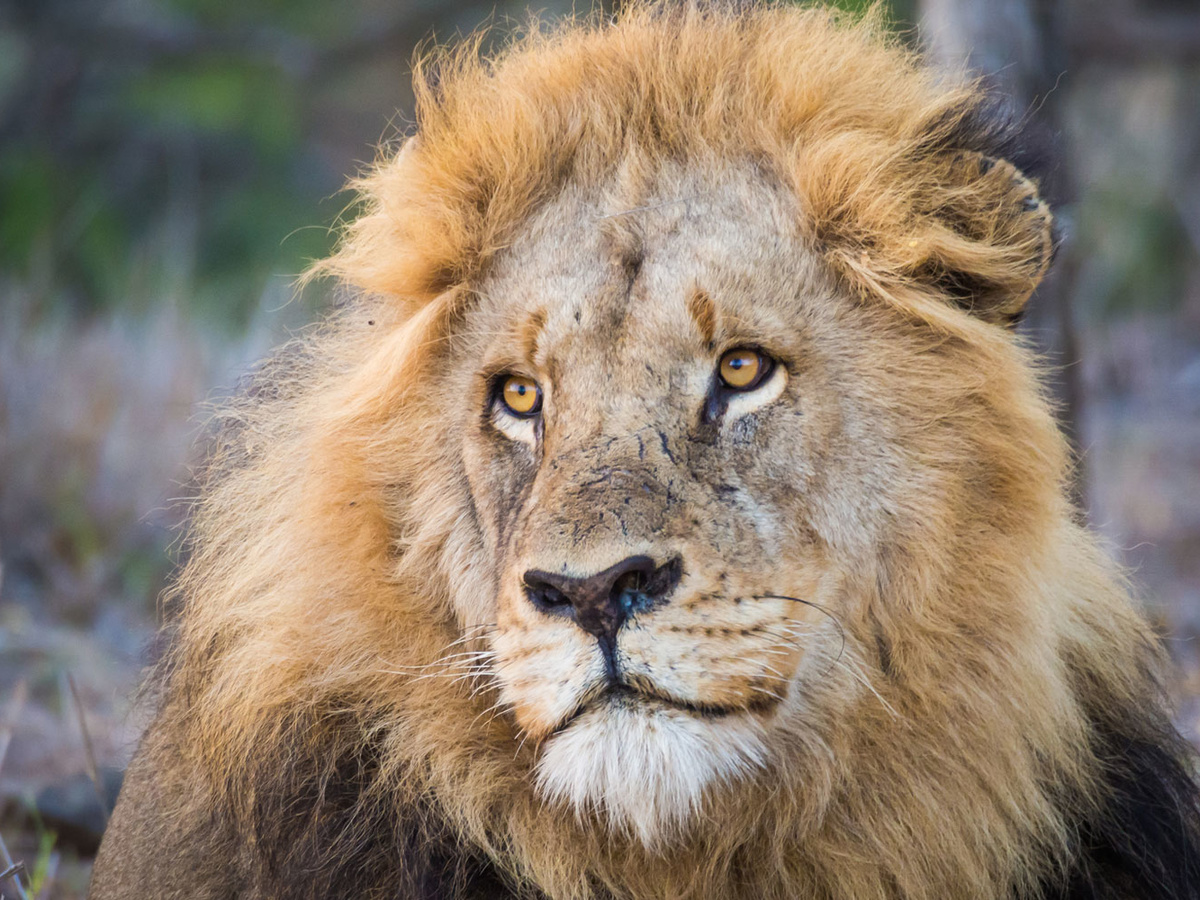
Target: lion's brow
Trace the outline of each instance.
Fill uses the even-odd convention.
[[[705,343],[709,345],[713,344],[715,336],[717,323],[717,311],[714,303],[708,293],[701,288],[695,287],[689,296],[687,304],[688,311],[694,320]]]
[[[544,310],[537,308],[520,327],[517,337],[518,343],[522,351],[524,359],[533,360],[537,352],[540,338],[546,322],[546,314]]]

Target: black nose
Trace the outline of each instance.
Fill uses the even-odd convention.
[[[635,556],[626,559],[602,571],[586,577],[573,577],[534,570],[526,571],[523,580],[527,594],[534,606],[547,613],[572,618],[581,629],[608,642],[615,641],[616,634],[630,616],[650,609],[664,601],[681,577],[681,561],[678,556],[658,567],[648,556]]]

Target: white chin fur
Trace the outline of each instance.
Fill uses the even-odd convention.
[[[593,809],[613,827],[635,834],[647,848],[665,842],[697,813],[706,790],[715,783],[738,778],[763,765],[767,755],[761,726],[750,714],[734,714],[719,718],[706,718],[657,704],[617,702],[588,710],[545,744],[537,768],[537,786],[547,798],[571,804],[580,814]]]

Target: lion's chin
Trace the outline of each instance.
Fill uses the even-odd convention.
[[[707,791],[720,782],[742,778],[764,765],[767,755],[763,726],[752,712],[735,712],[717,717],[695,713],[653,700],[622,698],[600,703],[584,710],[543,745],[537,768],[537,787],[547,799],[568,803],[581,815],[593,811],[612,827],[632,834],[648,847],[664,844],[684,831],[697,812]]]

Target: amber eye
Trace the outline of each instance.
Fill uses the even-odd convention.
[[[736,348],[725,353],[720,360],[719,371],[721,380],[727,388],[738,391],[748,391],[758,387],[773,368],[773,360],[756,350],[747,348]]]
[[[516,375],[505,376],[501,384],[500,396],[505,406],[509,412],[516,416],[529,417],[536,415],[541,410],[542,398],[542,393],[540,388],[534,380],[524,376]]]

